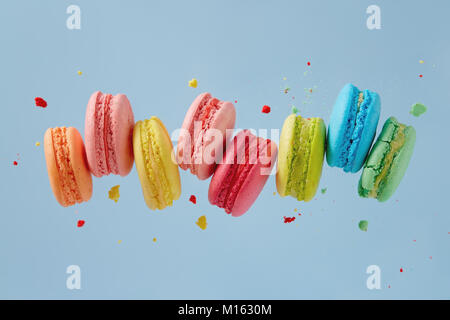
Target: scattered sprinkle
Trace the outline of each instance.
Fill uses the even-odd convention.
[[[18,162],[17,161],[13,161],[13,165],[16,166],[18,165]]]
[[[425,62],[423,60],[419,60],[419,63],[422,64]]]
[[[403,272],[403,268],[400,268],[400,272]]]
[[[190,80],[188,84],[189,84],[189,87],[197,88],[198,83],[197,79],[193,78],[194,79]]]
[[[196,200],[197,202],[196,197],[195,195],[191,195],[189,199],[189,201],[193,203],[194,204],[196,204]]]
[[[421,78],[424,76],[421,74],[418,76]]]
[[[36,145],[34,146],[39,147],[41,143],[39,141],[34,144]]]
[[[266,113],[270,113],[271,109],[269,106],[265,105],[264,105],[262,109],[262,112],[268,114]]]
[[[85,221],[83,220],[78,220],[77,225],[77,227],[83,227],[85,223]]]
[[[412,106],[411,105],[410,114],[411,114],[417,117],[426,112],[427,111],[427,107],[424,105],[420,103],[417,103]]]
[[[35,99],[35,103],[37,107],[47,108],[45,107],[47,107],[47,103],[44,99],[40,97],[36,97]]]
[[[295,114],[298,113],[298,109],[294,106],[292,106],[291,111],[294,115]]]
[[[204,230],[207,228],[207,222],[206,217],[204,214],[203,216],[199,217],[197,221],[196,220],[196,225],[200,227],[203,231]]]
[[[327,190],[327,188],[322,188],[321,191],[322,194],[325,194]]]
[[[156,242],[157,240],[157,238],[153,238],[153,242]]]
[[[293,217],[288,217],[284,216],[283,219],[284,217],[284,223],[290,223],[294,221],[295,221],[296,217],[295,216]]]
[[[311,66],[311,64],[308,60],[307,65],[310,66]]]
[[[77,73],[80,77],[82,75],[82,71],[78,70],[80,71],[77,71]]]
[[[117,186],[114,186],[109,190],[108,195],[109,199],[113,200],[117,203],[120,197],[120,193],[119,192],[120,185],[115,185]]]
[[[368,229],[368,221],[366,220],[362,220],[358,223],[360,224],[358,225],[360,230],[363,231],[367,231]]]

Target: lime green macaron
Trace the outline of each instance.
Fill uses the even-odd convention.
[[[326,130],[324,122],[321,118],[305,118],[291,114],[284,122],[280,138],[276,178],[276,184],[278,193],[283,197],[290,195],[300,201],[310,201],[314,196],[318,187],[321,175],[325,148]]]
[[[398,122],[396,118],[390,117],[385,123],[382,130],[367,159],[359,182],[358,192],[361,197],[370,198],[374,198],[382,202],[388,200],[393,194],[402,180],[410,161],[414,148],[416,137],[416,130],[411,126],[407,126]]]

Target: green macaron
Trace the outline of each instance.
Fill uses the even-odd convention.
[[[396,118],[390,117],[385,123],[382,130],[375,143],[364,165],[364,168],[359,183],[358,192],[361,197],[370,198],[375,198],[381,202],[388,200],[394,193],[401,181],[405,173],[412,155],[416,138],[416,130],[411,126],[407,126],[398,122]]]

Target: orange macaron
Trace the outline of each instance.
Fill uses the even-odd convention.
[[[63,207],[69,206],[89,200],[92,195],[92,177],[87,165],[86,154],[84,144],[81,136],[77,129],[72,127],[57,127],[47,129],[44,138],[44,148],[47,167],[50,184],[56,199]]]

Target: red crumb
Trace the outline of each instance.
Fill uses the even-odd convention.
[[[284,216],[283,219],[284,217],[284,223],[289,223],[293,222],[296,218],[295,216],[293,217],[288,217]]]
[[[196,204],[196,196],[195,195],[191,195],[189,199],[189,201],[193,203],[194,204]]]
[[[14,166],[17,166],[18,164],[17,160],[16,162],[15,160],[13,163]]]
[[[307,64],[309,66],[312,64],[308,61]]]
[[[237,103],[237,100],[233,101],[236,103]]]
[[[424,76],[421,74],[418,76],[421,78]]]
[[[432,257],[432,256],[430,256],[429,258],[431,261]]]
[[[85,223],[85,221],[83,220],[78,220],[77,227],[82,227]]]
[[[390,284],[389,286],[388,284],[388,288],[391,288]]]
[[[298,213],[299,216],[301,216],[301,213]]]
[[[413,242],[416,242],[416,240],[413,240]]]
[[[44,99],[40,97],[36,97],[35,100],[36,106],[39,107],[45,108],[47,107],[47,103]]]
[[[264,105],[262,109],[262,112],[265,113],[270,113],[271,109],[269,106],[265,105]]]
[[[400,272],[403,272],[403,270],[404,269],[400,268]]]

